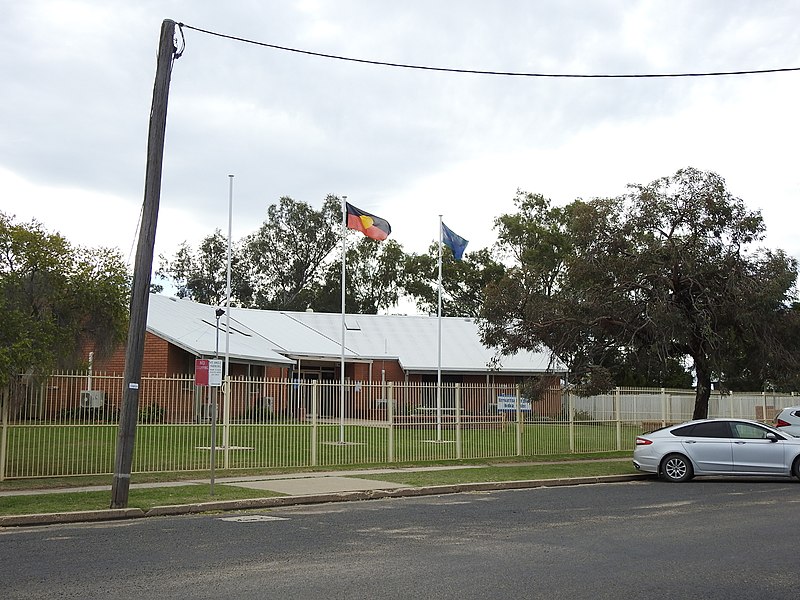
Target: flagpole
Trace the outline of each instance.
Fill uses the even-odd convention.
[[[230,429],[230,376],[229,372],[230,354],[230,307],[231,285],[231,260],[232,226],[233,182],[234,175],[229,174],[229,194],[227,260],[226,291],[226,301],[225,314],[226,320],[225,375],[224,398],[223,397],[224,407],[223,413],[224,419],[223,435],[224,457],[224,468],[229,469]]]
[[[341,279],[341,340],[340,375],[340,413],[339,442],[343,444],[345,440],[344,431],[345,393],[345,337],[346,333],[345,314],[345,281],[346,247],[347,215],[346,204],[347,196],[342,196],[342,256]]]
[[[442,396],[441,392],[442,380],[441,370],[442,354],[442,255],[442,216],[440,213],[439,218],[438,268],[438,307],[437,311],[438,333],[438,351],[437,374],[436,404],[437,420],[437,441],[442,441]]]

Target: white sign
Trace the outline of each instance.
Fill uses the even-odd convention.
[[[516,396],[512,395],[498,395],[497,400],[497,411],[516,411]],[[530,400],[522,397],[520,399],[520,410],[526,412],[530,412],[532,409]]]
[[[222,384],[223,361],[218,359],[211,359],[207,362],[209,363],[208,380],[208,385],[214,387],[220,387]]]

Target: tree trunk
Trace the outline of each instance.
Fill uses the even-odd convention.
[[[697,379],[697,383],[693,419],[703,419],[708,417],[708,412],[711,389],[711,372],[704,360],[695,360],[695,367]]]

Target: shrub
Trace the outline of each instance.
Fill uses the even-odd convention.
[[[77,407],[64,409],[61,414],[63,420],[85,423],[111,423],[118,422],[119,418],[119,410],[115,407],[81,407]]]
[[[164,423],[165,409],[155,402],[153,402],[148,405],[140,406],[138,414],[138,422],[151,424],[156,423]]]

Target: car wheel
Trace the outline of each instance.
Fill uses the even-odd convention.
[[[679,454],[672,454],[665,457],[661,465],[661,473],[665,480],[672,482],[682,482],[690,480],[693,476],[693,469],[691,463],[687,457]]]
[[[798,479],[800,479],[800,456],[795,459],[795,460],[792,466],[792,474]]]

